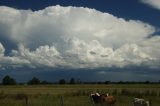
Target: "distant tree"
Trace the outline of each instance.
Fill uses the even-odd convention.
[[[82,84],[82,81],[79,79],[77,79],[76,83],[78,84]]]
[[[71,78],[69,84],[75,84],[76,83],[74,78]]]
[[[46,81],[42,81],[41,84],[46,85],[47,84],[51,84],[51,82]]]
[[[112,82],[108,81],[105,81],[104,84],[110,84]]]
[[[123,81],[119,81],[119,82],[116,83],[118,84],[124,84],[124,82]]]
[[[33,77],[29,82],[28,80],[28,84],[31,85],[36,85],[41,83],[39,79],[35,77]]]
[[[149,84],[151,82],[147,80],[147,81],[144,82],[145,84]]]
[[[65,79],[60,79],[59,82],[59,84],[66,84],[66,83]]]
[[[16,85],[16,83],[15,79],[14,79],[7,75],[8,76],[5,76],[2,80],[2,84],[5,85]]]
[[[97,84],[103,84],[103,82],[98,81]]]

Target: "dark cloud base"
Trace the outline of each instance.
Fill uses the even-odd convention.
[[[71,78],[79,79],[82,81],[121,81],[148,81],[146,80],[153,81],[159,81],[160,70],[158,69],[150,69],[143,67],[129,67],[127,68],[106,68],[88,69],[80,69],[76,70],[72,69],[50,69],[31,69],[27,68],[19,69],[14,69],[0,70],[0,81],[5,75],[9,75],[16,79],[19,82],[25,82],[32,78],[33,77],[37,77],[41,80],[45,80],[53,82],[55,82],[62,78],[68,80]]]

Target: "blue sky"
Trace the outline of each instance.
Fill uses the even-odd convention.
[[[137,80],[146,81],[144,80],[158,81],[160,73],[159,71],[160,65],[160,43],[160,25],[159,21],[160,17],[160,2],[156,0],[122,0],[120,1],[114,0],[70,0],[6,0],[1,0],[0,3],[0,77],[1,79],[8,74],[20,81],[25,81],[34,76],[36,76],[44,80],[55,81],[58,79],[63,78],[68,79],[72,77],[80,78],[85,81],[101,81],[110,80],[114,81],[125,80]]]

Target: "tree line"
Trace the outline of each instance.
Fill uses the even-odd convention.
[[[102,82],[104,81],[96,82],[84,82],[83,80],[83,82],[79,79],[76,80],[75,78],[72,78],[68,81],[67,81],[64,79],[60,79],[59,81],[55,82],[42,81],[36,77],[33,77],[32,79],[25,83],[17,83],[17,81],[13,78],[8,75],[7,75],[2,79],[1,84],[2,85],[38,85],[42,84],[40,85],[51,84],[160,84],[160,81],[156,82],[144,81],[139,82],[137,81],[120,81],[116,82],[106,81]]]
[[[78,80],[73,79],[75,78],[71,78],[69,82],[64,79],[60,79],[58,82],[54,82],[42,81],[36,77],[33,77],[32,79],[25,83],[17,83],[17,81],[13,78],[8,75],[7,75],[2,79],[1,84],[2,85],[19,85],[17,84],[22,85],[23,84],[32,85],[36,85],[43,84],[41,85],[45,84],[43,85],[48,84],[77,84],[81,82]]]

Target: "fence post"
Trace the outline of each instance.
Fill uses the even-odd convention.
[[[28,106],[28,96],[26,96],[25,99],[25,106]]]
[[[64,106],[64,101],[62,96],[60,96],[60,98],[61,106]]]

